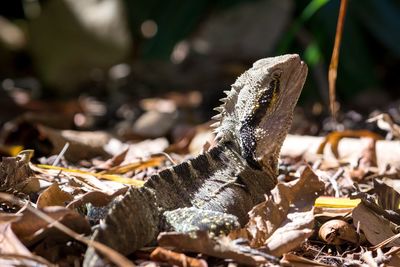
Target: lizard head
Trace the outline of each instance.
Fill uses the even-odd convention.
[[[254,63],[252,67],[241,75],[232,86],[232,90],[228,92],[221,107],[215,109],[221,112],[213,119],[218,119],[217,136],[219,142],[233,141],[237,142],[240,152],[250,167],[257,169],[269,170],[275,172],[277,167],[277,162],[281,146],[287,134],[292,122],[293,112],[306,78],[307,72],[307,65],[303,63],[298,55],[284,55],[276,57],[261,59]]]

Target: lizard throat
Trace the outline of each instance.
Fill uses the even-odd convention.
[[[271,109],[271,105],[276,101],[276,97],[279,92],[280,88],[280,75],[278,76],[274,76],[263,93],[258,99],[256,106],[256,108],[252,110],[252,113],[246,116],[239,131],[243,158],[245,159],[248,165],[254,169],[261,170],[262,168],[256,157],[257,139],[255,134],[255,130],[260,124],[262,120],[267,114],[268,112],[272,112]]]

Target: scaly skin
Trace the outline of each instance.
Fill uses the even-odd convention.
[[[291,124],[294,108],[306,78],[307,68],[297,55],[286,55],[278,57],[263,59],[256,62],[253,67],[240,76],[227,94],[227,98],[223,100],[223,105],[216,109],[221,113],[213,118],[218,120],[216,131],[218,145],[209,151],[197,157],[162,171],[148,180],[142,188],[130,188],[122,200],[114,205],[94,235],[94,239],[103,243],[125,254],[130,253],[155,240],[160,231],[173,231],[188,232],[195,230],[206,230],[217,235],[239,227],[248,221],[247,213],[251,208],[265,199],[264,194],[268,193],[275,186],[279,152],[283,141]],[[90,248],[87,252],[84,263],[85,266],[99,266],[104,264],[94,250]]]

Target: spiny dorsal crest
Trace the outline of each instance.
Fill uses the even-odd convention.
[[[229,133],[234,129],[230,126],[235,122],[234,118],[235,108],[235,104],[237,101],[238,93],[240,88],[234,85],[232,85],[231,91],[224,91],[226,97],[220,99],[222,104],[213,109],[219,113],[211,118],[215,121],[211,126],[215,130],[213,131],[216,135],[216,140],[220,141],[224,141],[225,138],[229,136]]]

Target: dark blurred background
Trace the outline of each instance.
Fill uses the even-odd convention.
[[[88,95],[104,102],[110,114],[122,114],[121,108],[128,102],[135,103],[140,99],[158,96],[176,99],[179,107],[203,107],[200,117],[204,121],[212,112],[211,107],[216,105],[217,100],[241,72],[249,67],[256,59],[286,53],[299,53],[310,67],[309,77],[301,99],[302,104],[317,112],[327,114],[328,100],[327,71],[332,51],[340,1],[336,0],[205,0],[201,1],[163,0],[132,1],[126,0],[17,0],[0,2],[0,73],[2,104],[0,108],[2,122],[17,114],[20,107],[32,109],[31,100],[64,100]],[[340,55],[337,85],[338,100],[341,107],[366,112],[389,105],[400,96],[400,1],[390,0],[349,0]]]

